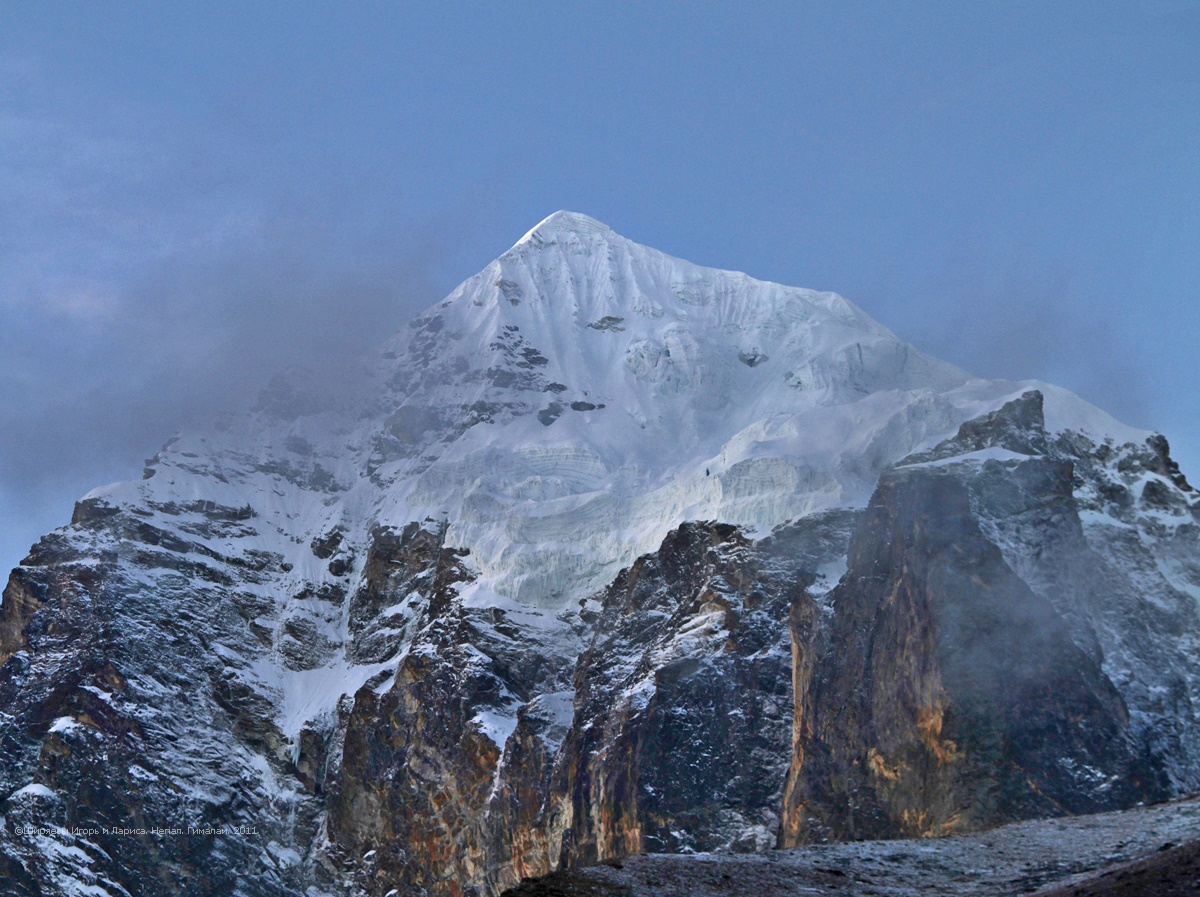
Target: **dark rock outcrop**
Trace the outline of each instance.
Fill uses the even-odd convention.
[[[12,575],[0,609],[6,659],[0,669],[0,815],[3,819],[4,892],[15,897],[75,893],[87,887],[130,897],[227,894],[268,895],[299,886],[301,868],[262,859],[288,841],[316,831],[312,803],[292,804],[287,819],[275,813],[270,794],[230,772],[253,751],[262,751],[279,774],[288,775],[289,763],[277,755],[279,740],[267,707],[254,711],[256,696],[237,689],[212,651],[212,640],[229,619],[197,617],[171,593],[183,579],[171,563],[192,570],[179,545],[156,557],[164,567],[155,601],[146,601],[123,560],[143,557],[148,545],[163,546],[157,531],[123,515],[84,514],[72,539],[46,538]],[[212,577],[192,579],[215,592]]]
[[[575,723],[563,750],[565,788],[570,798],[571,826],[563,848],[564,863],[579,864],[648,851],[755,851],[770,845],[776,831],[790,737],[791,670],[784,625],[792,602],[808,600],[803,590],[813,582],[818,566],[844,546],[847,517],[834,515],[783,531],[763,545],[749,542],[736,528],[715,523],[689,524],[670,534],[656,554],[639,559],[604,593],[594,641],[577,662]]]
[[[781,528],[764,541],[752,542],[736,527],[710,522],[690,523],[669,534],[657,552],[641,557],[581,612],[591,639],[573,667],[573,719],[556,754],[544,822],[551,851],[549,869],[650,851],[758,851],[773,843],[787,766],[791,697],[786,619],[789,609],[821,575],[820,568],[844,553],[854,514],[833,512]]]
[[[833,622],[823,639],[816,639],[804,614],[792,617],[797,659],[797,740],[780,838],[783,847],[806,841],[948,834],[1033,816],[1100,811],[1166,797],[1165,776],[1130,730],[1128,708],[1095,659],[1072,641],[1066,621],[1047,600],[1033,593],[1008,565],[972,515],[970,491],[957,474],[935,468],[912,468],[887,476],[880,485],[852,539],[847,573],[832,594]],[[1071,482],[1070,465],[1031,459],[1038,469],[1024,476]]]

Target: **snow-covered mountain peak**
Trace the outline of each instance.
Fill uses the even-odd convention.
[[[951,437],[962,422],[995,409],[1033,386],[1044,390],[1047,421],[1066,428],[1082,420],[1099,438],[1142,439],[1068,393],[1038,384],[978,380],[915,349],[838,295],[790,287],[684,261],[630,241],[585,215],[557,211],[516,245],[410,323],[386,345],[377,366],[377,380],[349,413],[317,413],[299,393],[279,388],[259,405],[270,414],[244,420],[202,444],[186,439],[161,456],[161,474],[140,484],[102,490],[114,500],[137,493],[159,506],[200,498],[238,507],[246,500],[275,506],[290,545],[304,546],[336,527],[363,540],[372,530],[430,519],[445,522],[447,543],[468,552],[480,601],[502,600],[560,609],[585,597],[686,520],[723,520],[760,533],[817,511],[864,505],[884,467]]]
[[[1068,392],[1042,383],[983,380],[919,352],[841,297],[691,264],[625,239],[587,216],[558,212],[394,336],[354,387],[291,375],[273,381],[248,413],[166,443],[138,481],[98,488],[76,506],[73,522],[36,545],[0,599],[0,812],[0,853],[68,894],[122,880],[166,881],[186,867],[251,871],[235,882],[190,875],[184,894],[410,892],[490,894],[554,863],[651,849],[702,852],[767,848],[804,835],[940,834],[1033,812],[1075,812],[1194,791],[1200,779],[1199,701],[1200,503],[1158,437],[1125,427]],[[89,840],[93,821],[246,825],[247,838]],[[997,795],[971,817],[971,794]],[[995,773],[996,744],[1012,761]]]
[[[583,235],[594,234],[613,234],[612,230],[605,224],[585,214],[564,210],[558,210],[545,218],[529,231],[515,244],[514,249],[530,243],[545,242],[571,234]]]
[[[593,218],[573,212],[556,212],[531,230],[507,252],[456,289],[446,301],[428,312],[433,327],[454,323],[477,337],[471,356],[474,363],[498,333],[535,330],[543,341],[557,344],[559,360],[596,345],[596,333],[626,333],[625,337],[606,337],[604,343],[625,348],[638,341],[682,337],[713,343],[713,357],[744,354],[752,367],[767,360],[770,351],[757,343],[764,342],[803,361],[813,361],[816,355],[864,342],[901,345],[895,336],[841,296],[758,280],[742,273],[698,266],[629,240]],[[960,381],[967,375],[945,364],[939,366],[952,379]]]
[[[560,210],[544,219],[479,275],[466,281],[459,290],[468,289],[493,273],[515,273],[532,269],[542,276],[532,278],[536,299],[557,299],[566,284],[574,294],[595,294],[637,311],[638,299],[649,297],[661,305],[652,316],[694,317],[697,309],[716,306],[736,315],[738,305],[754,305],[759,314],[768,314],[779,304],[806,304],[876,333],[887,331],[838,294],[785,286],[753,278],[742,272],[699,266],[626,238],[602,222],[581,213]],[[564,278],[546,277],[554,268],[569,276]],[[502,296],[512,299],[514,290],[501,290]]]

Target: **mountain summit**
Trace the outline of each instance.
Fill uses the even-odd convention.
[[[944,834],[1037,815],[1117,808],[1200,788],[1200,504],[1159,436],[1127,427],[1067,391],[1043,383],[977,379],[908,345],[842,297],[693,265],[629,241],[586,215],[558,211],[384,344],[360,392],[333,404],[281,378],[242,417],[168,441],[137,481],[98,488],[12,572],[0,609],[0,865],[19,894],[343,894],[495,894],[528,874],[641,851],[753,850],[814,840]]]
[[[372,451],[359,464],[368,474],[377,523],[400,525],[418,513],[448,522],[450,541],[471,550],[487,587],[527,604],[561,608],[593,590],[687,519],[722,519],[764,533],[785,520],[824,509],[865,504],[881,468],[950,434],[960,423],[1035,387],[1048,396],[1049,414],[1125,441],[1145,439],[1068,394],[1040,384],[978,381],[904,343],[840,296],[757,281],[743,274],[699,267],[628,241],[587,216],[559,211],[539,224],[506,253],[416,320],[388,346],[381,376],[384,389],[363,439]]]

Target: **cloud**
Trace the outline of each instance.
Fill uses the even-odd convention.
[[[142,459],[175,430],[205,424],[219,412],[241,406],[278,370],[302,365],[330,382],[404,321],[440,295],[434,272],[450,239],[439,226],[366,216],[344,199],[286,190],[228,143],[153,127],[127,109],[99,107],[87,116],[40,114],[19,108],[11,90],[0,93],[0,320],[0,562],[11,563],[42,531],[64,522],[70,506],[63,499],[107,480],[138,475]],[[36,82],[37,66],[2,64],[0,68]]]
[[[1012,379],[1038,379],[1065,387],[1125,422],[1145,428],[1154,428],[1151,374],[1129,339],[1123,338],[1111,313],[1121,305],[1111,296],[1099,294],[1079,266],[1063,260],[1046,261],[1021,245],[1005,245],[960,254],[948,261],[940,276],[917,296],[906,299],[913,311],[910,317],[899,304],[887,309],[892,317],[909,317],[898,329],[936,357],[948,360],[979,376]]]

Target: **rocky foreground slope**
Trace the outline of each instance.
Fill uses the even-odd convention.
[[[514,886],[503,897],[739,897],[750,893],[759,897],[797,897],[820,894],[842,897],[1007,897],[1196,897],[1200,892],[1200,800],[1196,799],[1114,813],[1016,823],[980,833],[933,839],[873,841],[804,847],[752,855],[645,855],[552,874]]]
[[[0,606],[0,872],[14,895],[496,894],[527,877],[645,851],[751,853],[813,841],[953,834],[1026,818],[1121,808],[1200,790],[1200,503],[1159,436],[1127,427],[1049,384],[977,380],[908,346],[842,298],[693,266],[632,243],[587,217],[558,212],[389,342],[348,399],[295,379],[277,381],[248,413],[167,443],[138,481],[100,488],[79,502],[71,524],[43,538],[11,576]]]

